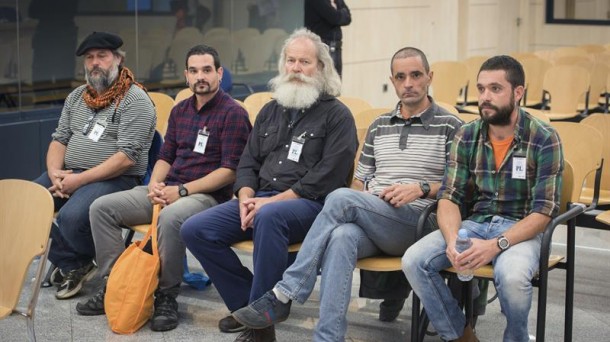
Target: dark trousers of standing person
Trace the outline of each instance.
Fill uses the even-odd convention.
[[[329,48],[330,54],[333,60],[335,68],[340,76],[342,76],[342,41],[325,41],[323,42],[329,46]]]

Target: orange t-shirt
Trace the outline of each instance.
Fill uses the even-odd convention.
[[[496,140],[489,136],[490,141],[493,148],[495,163],[496,167],[496,171],[498,171],[502,162],[504,159],[514,139],[514,136],[512,136],[503,140]]]

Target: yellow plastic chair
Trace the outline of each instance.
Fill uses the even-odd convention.
[[[30,341],[35,341],[34,319],[35,311],[48,253],[49,237],[53,217],[54,205],[52,197],[47,189],[30,181],[11,179],[0,180],[0,194],[4,200],[0,202],[0,275],[0,319],[3,319],[14,313],[24,316],[27,321],[28,337]],[[38,256],[38,265],[34,279],[30,285],[32,290],[25,310],[16,309],[31,263]]]
[[[581,121],[580,124],[587,125],[600,132],[602,139],[597,144],[602,145],[602,153],[605,164],[602,171],[598,204],[601,205],[610,205],[610,114],[591,114]],[[580,201],[586,204],[591,204],[593,200],[594,189],[593,186],[595,183],[594,175],[587,178],[586,183],[582,190]]]
[[[273,92],[258,92],[249,95],[244,99],[244,103],[248,112],[251,122],[254,122],[256,117],[263,106],[267,103],[272,100]]]
[[[176,94],[176,95],[174,99],[174,104],[177,104],[182,101],[192,96],[193,94],[193,93],[190,88],[186,88],[181,90]]]
[[[149,95],[155,106],[157,116],[156,127],[157,131],[162,135],[160,136],[165,136],[166,131],[170,114],[172,109],[174,105],[174,99],[167,95],[163,93],[157,92],[149,92]]]
[[[589,73],[585,68],[575,65],[557,65],[549,68],[545,75],[543,85],[544,90],[550,95],[550,110],[544,109],[543,112],[552,120],[562,120],[574,118],[579,115],[578,106],[580,97],[588,92],[590,84],[590,77]]]
[[[444,102],[450,104],[454,104],[462,89],[466,87],[468,83],[468,69],[464,63],[455,61],[440,61],[432,64],[431,69],[434,73],[434,80],[432,84],[432,90],[435,101]]]
[[[359,113],[365,110],[370,109],[373,107],[365,100],[360,98],[354,97],[343,96],[339,96],[337,99],[347,106],[353,115],[355,116]]]
[[[453,105],[444,102],[436,101],[434,102],[440,107],[446,110],[452,114],[456,114],[455,115],[459,114],[459,112],[457,108]]]
[[[517,59],[522,65],[525,73],[526,91],[522,104],[528,107],[541,105],[543,101],[543,83],[545,74],[551,65],[548,61],[534,55],[534,58],[527,58]]]
[[[469,103],[478,103],[478,93],[476,87],[478,77],[478,73],[481,66],[490,56],[473,56],[468,58],[463,61],[467,68],[468,82],[466,89],[466,97],[462,96],[458,97],[457,102],[458,103],[464,102]]]

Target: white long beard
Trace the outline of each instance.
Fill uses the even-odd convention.
[[[305,109],[311,107],[318,99],[322,91],[322,81],[318,74],[312,77],[308,77],[301,74],[287,74],[285,75],[279,75],[271,81],[272,88],[274,89],[274,97],[279,104],[287,108]],[[294,81],[295,79],[301,81],[301,82]]]

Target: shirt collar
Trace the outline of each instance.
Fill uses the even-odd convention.
[[[411,118],[419,118],[423,125],[425,129],[428,129],[433,120],[435,115],[438,111],[438,106],[433,101],[432,97],[428,96],[428,100],[430,101],[430,106],[422,112],[415,115],[411,116]],[[392,115],[391,122],[393,123],[397,120],[407,120],[402,117],[400,110],[402,104],[399,100],[394,110]]]
[[[220,88],[219,88],[215,95],[206,103],[205,103],[199,111],[200,112],[211,107],[215,107],[220,102],[224,95],[224,91]],[[189,105],[196,110],[196,96],[194,93],[189,99],[190,102]]]

